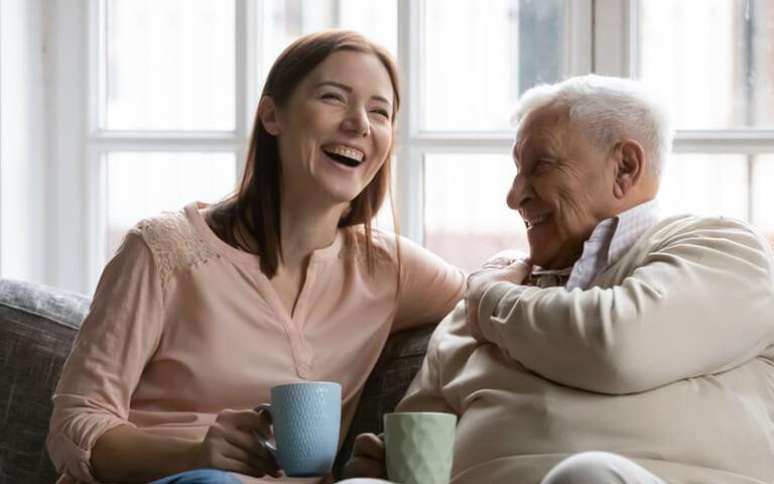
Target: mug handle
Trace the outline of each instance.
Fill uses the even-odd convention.
[[[255,436],[260,445],[266,449],[273,459],[277,462],[277,454],[276,456],[277,449],[275,445],[271,443],[268,439],[264,438],[260,433],[256,432]],[[254,410],[256,413],[266,412],[273,421],[273,416],[271,410],[271,404],[261,404],[255,407]]]

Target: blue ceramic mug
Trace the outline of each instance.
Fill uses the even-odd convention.
[[[271,404],[263,404],[256,407],[256,411],[268,411],[272,418],[276,447],[259,437],[263,444],[275,457],[285,474],[290,477],[303,477],[324,476],[330,474],[336,455],[339,441],[341,410],[341,385],[334,382],[305,382],[274,386],[271,390]]]

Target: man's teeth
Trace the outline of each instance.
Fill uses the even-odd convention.
[[[337,155],[345,157],[355,161],[358,163],[362,162],[364,158],[364,153],[356,149],[344,146],[330,146],[325,148],[325,152],[329,154]]]
[[[548,217],[548,215],[545,215],[540,217],[530,220],[532,221],[525,221],[528,228],[541,223],[545,221]]]

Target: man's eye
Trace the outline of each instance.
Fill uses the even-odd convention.
[[[547,171],[551,166],[551,162],[547,160],[538,160],[535,164],[533,168],[533,172],[537,173],[541,173]]]

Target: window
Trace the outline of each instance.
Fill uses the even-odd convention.
[[[662,197],[665,210],[729,215],[750,220],[762,227],[774,242],[774,216],[765,209],[774,203],[768,189],[774,179],[774,140],[770,59],[774,7],[756,0],[490,0],[485,8],[476,0],[154,0],[103,0],[85,3],[89,9],[88,109],[89,127],[86,144],[89,197],[83,202],[73,201],[72,209],[88,206],[89,233],[86,239],[99,241],[85,256],[91,262],[84,278],[92,289],[100,270],[127,229],[139,219],[196,200],[213,202],[228,194],[237,183],[262,81],[277,54],[292,40],[305,33],[333,27],[359,30],[395,53],[402,70],[403,106],[400,114],[394,197],[402,233],[467,269],[474,269],[492,253],[505,248],[526,248],[524,228],[518,216],[504,205],[514,171],[510,155],[513,134],[508,117],[519,94],[534,85],[588,72],[639,77],[659,90],[673,109],[678,130],[674,153],[667,165]],[[378,224],[390,224],[387,212],[380,214]]]
[[[236,95],[238,85],[235,79],[244,71],[236,65],[236,24],[237,2],[204,0],[139,2],[131,0],[103,0],[98,2],[94,40],[95,62],[92,66],[91,131],[89,138],[94,206],[93,236],[98,240],[91,267],[98,268],[115,252],[127,229],[141,219],[166,210],[175,210],[194,200],[217,201],[235,188],[238,160],[244,145],[244,127],[238,121],[240,97]],[[93,271],[92,282],[99,271]]]
[[[407,159],[416,183],[409,188],[405,183],[399,187],[422,193],[422,197],[404,204],[410,213],[417,213],[415,225],[409,227],[411,235],[420,236],[427,247],[468,270],[474,270],[495,252],[510,248],[527,250],[524,226],[518,215],[506,207],[505,198],[516,170],[510,156],[513,137],[510,121],[511,109],[522,92],[539,83],[555,82],[571,75],[589,72],[582,60],[589,53],[573,51],[577,34],[589,36],[590,26],[584,23],[583,3],[569,0],[544,0],[536,1],[502,0],[488,2],[484,9],[479,2],[467,0],[425,0],[419,15],[419,63],[410,65],[419,67],[412,75],[416,76],[418,102],[409,106],[411,125],[403,140],[409,147]]]
[[[753,0],[682,0],[678,2],[665,2],[657,0],[639,0],[635,13],[639,36],[636,42],[635,70],[641,79],[659,92],[672,108],[677,133],[674,154],[665,167],[665,182],[662,188],[662,203],[669,212],[694,212],[706,214],[722,214],[748,220],[759,226],[774,245],[774,222],[770,209],[774,204],[771,188],[774,180],[771,162],[774,151],[774,89],[771,84],[774,79],[774,6],[769,2]]]

